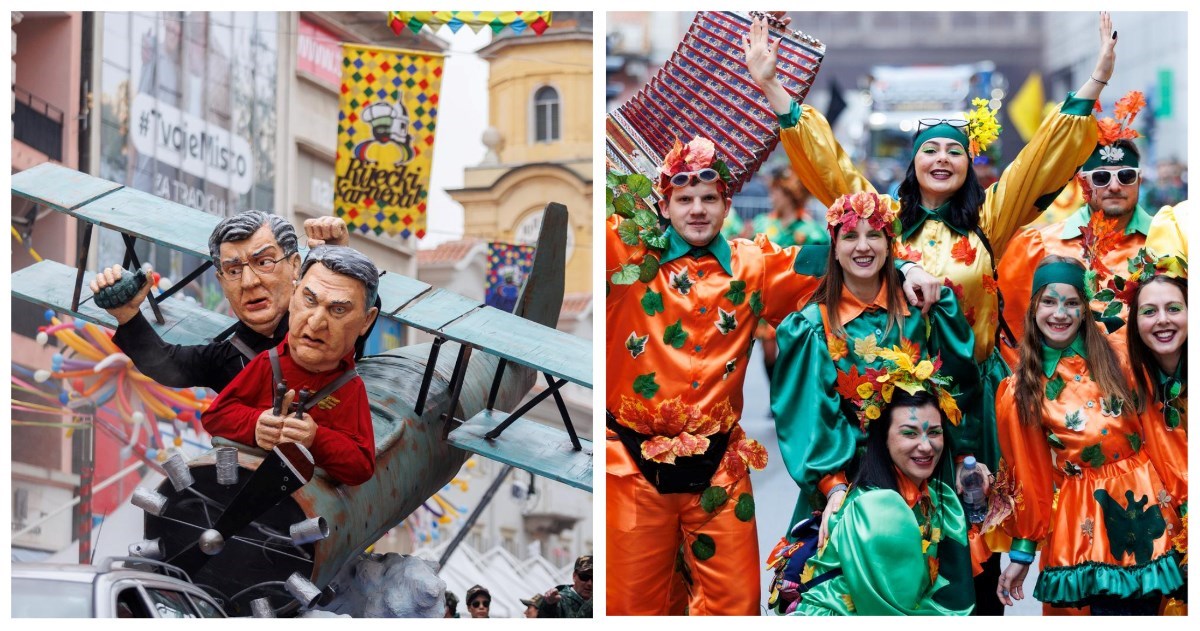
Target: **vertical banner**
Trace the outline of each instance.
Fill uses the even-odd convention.
[[[490,243],[489,248],[485,295],[485,304],[512,313],[522,285],[532,266],[535,247],[531,245],[517,245],[502,243]]]
[[[335,213],[346,222],[349,229],[363,233],[425,237],[426,213],[441,80],[444,58],[442,54],[343,44],[342,76],[336,164]]]

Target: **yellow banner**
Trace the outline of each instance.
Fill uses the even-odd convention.
[[[346,222],[350,230],[364,233],[425,237],[426,212],[444,56],[436,53],[343,44],[344,57],[340,104],[336,166],[335,213]]]

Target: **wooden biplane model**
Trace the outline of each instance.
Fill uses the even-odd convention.
[[[568,382],[592,388],[592,343],[554,329],[563,297],[566,208],[552,202],[546,207],[534,265],[513,315],[396,273],[380,278],[381,315],[434,335],[433,343],[398,348],[360,360],[357,366],[370,398],[376,444],[376,474],[360,486],[343,487],[313,468],[310,455],[294,444],[270,452],[238,444],[234,472],[218,467],[219,438],[216,449],[173,468],[158,490],[138,489],[133,502],[146,510],[145,540],[130,547],[132,552],[174,563],[223,600],[230,615],[248,615],[251,601],[265,596],[279,612],[318,601],[317,592],[298,593],[289,582],[295,573],[325,593],[340,569],[449,482],[472,452],[590,492],[592,488],[592,442],[577,436],[559,391]],[[201,344],[231,334],[234,320],[174,295],[180,288],[198,278],[211,264],[206,240],[220,218],[55,164],[45,164],[13,175],[12,194],[79,219],[82,245],[74,267],[47,259],[12,273],[12,296],[113,329],[116,321],[93,303],[86,284],[88,247],[95,226],[120,232],[126,245],[124,267],[141,265],[133,248],[139,239],[195,256],[205,262],[142,308],[162,339],[179,344]],[[561,430],[523,417],[537,402],[554,397],[565,427]],[[517,409],[540,371],[548,387]]]

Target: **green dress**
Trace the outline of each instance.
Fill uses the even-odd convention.
[[[958,499],[948,485],[932,479],[928,486],[929,498],[910,506],[901,494],[893,490],[852,488],[840,510],[831,517],[829,542],[806,564],[805,579],[816,579],[831,571],[840,570],[841,574],[806,591],[792,615],[967,615],[974,606],[965,514]]]
[[[982,427],[965,403],[979,391],[979,365],[973,360],[974,336],[951,290],[943,286],[939,299],[926,318],[914,307],[902,319],[902,327],[887,330],[887,312],[879,305],[880,298],[843,325],[847,335],[844,348],[830,335],[818,304],[812,303],[786,317],[776,329],[779,349],[771,384],[771,408],[774,415],[781,454],[792,477],[800,488],[790,527],[825,506],[825,492],[840,474],[852,479],[852,463],[865,436],[859,425],[855,406],[838,393],[839,380],[844,384],[851,374],[861,375],[869,368],[882,368],[883,360],[870,351],[874,348],[890,349],[905,340],[918,346],[923,359],[940,355],[942,362],[940,372],[953,378],[952,393],[964,415],[961,423],[947,428],[954,455],[973,454],[981,442]],[[860,302],[844,289],[842,301]],[[836,346],[831,355],[830,341]]]

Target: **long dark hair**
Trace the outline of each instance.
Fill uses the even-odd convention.
[[[950,450],[948,425],[949,421],[938,405],[937,396],[923,390],[913,394],[897,388],[893,394],[892,400],[882,411],[880,418],[870,423],[865,444],[865,450],[861,456],[858,469],[853,481],[853,485],[868,488],[876,488],[900,491],[893,462],[887,445],[888,435],[894,420],[896,410],[900,408],[918,408],[930,406],[937,410],[942,420],[943,434],[946,440],[933,470],[936,477],[946,459],[946,455]]]
[[[828,251],[826,273],[821,279],[811,301],[826,305],[831,333],[843,339],[847,336],[843,324],[838,316],[838,311],[844,286],[844,272],[836,256],[836,244],[842,228],[839,224],[835,229]],[[884,232],[886,247],[885,259],[879,273],[882,277],[883,286],[886,290],[887,323],[884,335],[894,327],[900,328],[905,298],[903,294],[903,281],[895,267],[894,238]],[[863,227],[867,227],[865,221],[860,223]]]
[[[1043,337],[1036,321],[1037,307],[1048,286],[1044,286],[1033,294],[1025,315],[1025,328],[1019,348],[1019,358],[1015,372],[1016,383],[1015,396],[1019,418],[1023,425],[1034,427],[1041,425],[1045,398],[1043,363]],[[1086,362],[1092,378],[1105,395],[1116,395],[1128,403],[1132,403],[1132,393],[1119,366],[1116,354],[1099,328],[1085,296],[1080,294],[1082,320],[1077,334],[1082,336],[1087,355]],[[1055,255],[1048,255],[1039,263],[1038,268],[1056,262],[1072,264],[1083,269],[1083,265],[1078,259]]]
[[[1140,284],[1131,302],[1128,318],[1127,331],[1127,344],[1130,362],[1133,374],[1138,403],[1137,410],[1142,413],[1146,408],[1147,402],[1160,402],[1158,389],[1155,385],[1157,381],[1153,371],[1161,368],[1155,355],[1142,339],[1138,329],[1137,314],[1140,304],[1140,294],[1145,287],[1156,282],[1168,283],[1178,288],[1182,292],[1184,304],[1187,305],[1187,280],[1161,275],[1157,275]],[[1180,361],[1181,374],[1186,375],[1187,365],[1187,340],[1182,345]]]
[[[974,230],[979,225],[979,210],[985,200],[985,190],[978,179],[969,158],[964,184],[950,197],[948,212],[946,216],[947,223],[961,232],[968,233]],[[915,157],[909,164],[904,178],[899,187],[897,196],[901,204],[900,220],[905,231],[924,217],[921,207],[922,197],[915,170]]]

